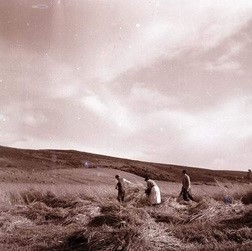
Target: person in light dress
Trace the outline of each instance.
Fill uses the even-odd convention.
[[[160,204],[161,202],[161,195],[160,190],[156,183],[148,177],[146,177],[145,180],[147,184],[147,188],[146,188],[145,192],[147,196],[149,204],[154,205]]]

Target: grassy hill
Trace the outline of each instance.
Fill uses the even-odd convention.
[[[167,164],[154,163],[106,156],[97,154],[68,150],[29,150],[12,148],[0,146],[0,168],[9,169],[28,171],[37,171],[58,169],[85,168],[110,168],[128,172],[143,177],[147,175],[153,179],[174,182],[180,181],[181,177],[181,171],[186,168],[193,182],[204,182],[209,183],[214,182],[216,178],[222,181],[228,181],[245,182],[246,173],[239,171],[219,171],[200,168]]]

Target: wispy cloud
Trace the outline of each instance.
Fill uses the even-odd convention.
[[[217,58],[215,61],[206,63],[205,69],[212,72],[212,71],[229,72],[235,73],[238,74],[243,74],[242,65],[239,61],[239,54],[246,46],[247,42],[245,41],[238,43],[233,43],[231,42],[228,46],[226,53]]]
[[[252,3],[245,1],[240,2],[230,1],[203,1],[181,1],[177,4],[171,1],[159,1],[158,6],[153,6],[155,11],[151,13],[150,6],[146,3],[136,14],[135,10],[136,6],[132,5],[125,5],[125,13],[120,19],[122,20],[131,17],[127,20],[135,20],[142,25],[136,29],[136,23],[130,21],[125,28],[123,23],[118,27],[117,36],[111,39],[116,40],[120,37],[124,39],[116,43],[116,47],[110,46],[114,43],[105,44],[106,55],[101,53],[100,62],[98,59],[97,64],[101,63],[100,74],[101,78],[108,81],[115,78],[120,74],[131,68],[136,68],[150,66],[154,62],[161,57],[163,58],[170,59],[175,57],[185,50],[192,50],[196,48],[205,52],[220,45],[226,39],[238,32],[251,19]],[[226,64],[226,68],[231,68],[238,67],[238,65],[230,65]],[[112,58],[116,58],[120,59],[115,62]],[[125,34],[129,35],[126,38]]]

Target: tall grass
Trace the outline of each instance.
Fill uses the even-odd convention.
[[[175,193],[168,189],[162,195],[162,203],[154,207],[147,205],[143,187],[137,185],[127,190],[125,203],[121,204],[116,200],[116,191],[110,187],[93,187],[87,190],[85,186],[63,186],[59,187],[53,186],[14,187],[1,191],[1,199],[3,203],[0,216],[0,250],[30,250],[34,251],[51,250],[59,251],[66,250],[77,250],[102,251],[121,250],[127,251],[143,250],[252,250],[252,232],[251,227],[252,217],[251,194],[248,188],[239,187],[235,185],[219,183],[215,191],[211,191],[200,198],[199,202],[181,203],[177,202]],[[226,191],[232,198],[231,203],[225,204]],[[201,190],[199,185],[195,190]],[[228,185],[229,189],[225,190]]]

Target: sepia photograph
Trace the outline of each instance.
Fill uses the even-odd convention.
[[[30,0],[0,0],[0,251],[252,251],[252,32],[252,0]]]

